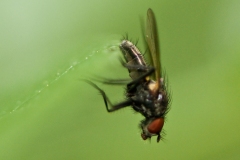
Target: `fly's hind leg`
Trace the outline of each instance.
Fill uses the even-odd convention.
[[[97,76],[99,77],[92,79],[94,80],[104,84],[111,85],[125,85],[129,83],[130,82],[132,81],[129,79],[108,79],[104,78]]]
[[[104,84],[113,85],[127,85],[128,88],[133,88],[130,86],[138,84],[141,81],[148,76],[152,74],[155,70],[155,68],[150,66],[139,65],[135,65],[127,64],[121,59],[120,60],[121,64],[126,68],[130,70],[135,70],[139,72],[146,72],[136,79],[131,81],[130,79],[107,79],[100,77],[99,77],[96,79],[95,80]]]
[[[127,91],[130,93],[135,92],[136,88],[144,78],[147,82],[146,76],[147,77],[152,74],[155,70],[156,69],[152,67],[148,70],[149,71],[145,73],[136,79],[127,84]]]
[[[119,103],[115,105],[112,104],[109,99],[106,95],[104,91],[97,86],[97,85],[90,81],[86,80],[85,81],[91,85],[99,91],[102,96],[104,100],[105,105],[108,112],[113,112],[117,110],[131,105],[132,104],[132,100],[130,99],[127,100]],[[111,107],[111,108],[108,107],[108,103]]]
[[[127,84],[128,87],[132,87],[130,86],[136,84],[140,82],[144,79],[149,76],[153,73],[154,73],[155,69],[155,68],[151,66],[139,65],[126,64],[121,58],[120,60],[121,64],[126,68],[129,70],[135,70],[139,72],[146,72],[144,73],[136,79],[132,81]]]
[[[155,70],[155,68],[150,66],[145,68],[149,69],[148,70],[148,71],[140,76],[136,79],[127,84],[128,88],[129,87],[132,85],[137,84],[147,77],[151,75]]]
[[[135,65],[124,64],[125,67],[131,70],[135,70],[139,72],[143,72],[143,74],[137,78],[127,84],[128,92],[131,92],[136,89],[136,88],[139,84],[140,82],[144,81],[148,81],[147,77],[151,75],[153,72],[154,74],[155,68],[151,66]]]

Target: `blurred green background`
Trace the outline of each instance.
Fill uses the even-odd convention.
[[[164,160],[187,159],[221,159],[240,159],[240,124],[240,108],[239,104],[240,86],[240,1],[236,0],[213,0],[193,1],[165,0],[155,1],[151,0],[139,2],[135,1],[79,1],[75,0],[69,1],[23,0],[15,1],[0,0],[0,150],[0,159],[8,160],[17,159],[105,159],[160,159]],[[146,19],[146,11],[150,6],[153,10],[157,18],[161,47],[161,58],[169,80],[169,87],[172,93],[172,104],[164,128],[166,133],[165,140],[157,144],[155,136],[151,142],[141,140],[138,124],[143,117],[135,113],[129,108],[110,114],[106,112],[102,98],[96,90],[78,79],[91,78],[97,75],[110,78],[128,78],[127,69],[122,68],[118,60],[120,53],[118,46],[123,35],[127,33],[133,41],[139,40],[139,47],[144,51],[140,22],[140,18]],[[113,102],[120,102],[124,97],[124,87],[116,86],[98,85],[107,92]]]

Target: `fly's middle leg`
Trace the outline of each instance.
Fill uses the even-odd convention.
[[[90,81],[86,80],[84,80],[98,90],[102,96],[103,97],[106,108],[107,111],[109,112],[113,112],[122,108],[130,106],[132,104],[132,100],[131,99],[127,99],[127,100],[114,105],[111,103],[109,99],[106,95],[104,91],[97,86],[97,85]],[[108,107],[108,103],[111,107],[111,108]]]
[[[128,90],[130,93],[133,89],[134,91],[138,84],[143,81],[145,78],[149,76],[153,73],[154,73],[155,69],[154,67],[148,66],[150,67],[145,67],[149,69],[148,70],[146,73],[144,73],[140,76],[129,83],[127,85]]]

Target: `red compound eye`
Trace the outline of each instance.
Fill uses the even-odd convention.
[[[161,132],[162,128],[164,124],[164,118],[158,118],[154,120],[148,125],[148,127],[147,128],[149,132],[153,134],[157,134],[157,133]]]

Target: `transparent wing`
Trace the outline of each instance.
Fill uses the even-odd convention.
[[[162,75],[161,74],[161,68],[159,50],[158,42],[158,38],[157,27],[155,17],[153,12],[152,9],[149,8],[147,12],[147,18],[146,35],[146,39],[150,53],[153,65],[154,65],[155,71],[154,77],[155,79],[157,84],[156,85],[155,90],[158,90],[161,86],[160,79]]]

